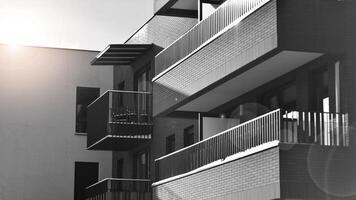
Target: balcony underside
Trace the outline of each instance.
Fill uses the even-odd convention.
[[[152,46],[152,44],[112,44],[108,46],[103,50],[103,51],[99,53],[91,63],[93,65],[129,65],[133,62],[139,57],[143,54],[145,54]]]
[[[340,55],[349,44],[343,41],[344,36],[340,35],[343,29],[336,26],[344,21],[342,7],[337,7],[335,3],[305,0],[295,1],[258,0],[250,1],[228,0],[210,16],[199,23],[177,41],[158,54],[155,59],[156,75],[153,80],[153,103],[154,107],[153,116],[162,116],[171,115],[175,111],[207,112],[253,89],[301,66],[323,55]],[[336,11],[330,14],[330,9],[335,7]],[[308,12],[303,8],[309,8]]]
[[[206,87],[200,88],[204,82],[206,83],[209,77],[205,77],[193,83],[188,88],[174,88],[172,83],[159,83],[161,88],[166,84],[170,84],[170,89],[166,88],[172,95],[167,95],[165,101],[170,103],[165,105],[167,109],[161,114],[165,115],[175,111],[207,112],[244,94],[258,87],[295,69],[323,55],[322,53],[321,53],[281,50],[275,49],[275,50],[248,64],[241,67],[234,72],[219,80],[214,82]],[[168,75],[173,77],[173,74]],[[162,104],[160,107],[163,108]]]
[[[209,23],[205,23],[206,20],[217,25],[219,24],[215,18],[208,18],[201,23],[203,27],[212,31],[211,33],[212,37],[197,48],[195,48],[199,43],[193,47],[185,43],[186,39],[176,43],[177,48],[173,46],[156,56],[156,73],[162,71],[153,80],[153,88],[154,94],[153,103],[154,107],[153,116],[163,116],[171,112],[176,110],[203,93],[208,88],[215,87],[232,74],[238,71],[247,70],[246,66],[251,67],[251,63],[275,51],[279,50],[277,28],[277,6],[276,1],[262,1],[256,0],[253,7],[249,8],[247,0],[242,4],[248,8],[249,12],[245,13],[245,10],[241,10],[237,6],[236,11],[242,15],[226,26],[221,27],[217,30],[209,28]],[[181,51],[179,46],[185,53],[172,60],[171,57]],[[219,10],[216,15],[225,14],[224,8]],[[192,31],[192,37],[201,42],[201,38],[195,38],[196,33]],[[171,66],[163,70],[160,70],[161,66]],[[235,1],[231,1],[228,6],[234,6]],[[259,24],[259,26],[252,26],[252,24]],[[187,37],[190,42],[190,33]],[[225,19],[230,19],[228,14]],[[183,47],[188,45],[187,50]]]
[[[107,135],[102,139],[87,148],[89,150],[99,150],[120,151],[124,151],[132,149],[132,147],[148,142],[151,138],[151,135],[132,135],[128,136],[120,135]]]
[[[185,104],[181,106],[176,110],[181,111],[188,111],[207,112],[237,97],[262,85],[307,63],[323,55],[319,53],[288,51],[280,51],[279,53],[254,66],[231,79],[220,84],[218,83],[210,87],[214,88],[205,92],[203,90],[200,95],[198,94]]]

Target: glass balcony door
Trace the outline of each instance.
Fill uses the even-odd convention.
[[[145,69],[138,72],[135,77],[135,82],[136,90],[142,92],[147,92],[151,91],[150,74],[150,68],[145,68]],[[136,104],[136,108],[139,115],[138,118],[139,120],[137,121],[142,122],[146,122],[145,120],[149,114],[149,112],[147,108],[149,107],[149,101],[147,97],[147,95],[137,95]]]

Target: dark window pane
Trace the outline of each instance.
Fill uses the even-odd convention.
[[[100,89],[98,88],[81,87],[77,87],[76,96],[76,132],[79,133],[86,133],[87,131],[87,106],[91,103],[97,98],[99,97],[100,93]]]
[[[146,151],[138,152],[140,153],[135,154],[135,167],[135,172],[134,177],[140,179],[145,179],[149,178],[149,153],[146,149]]]
[[[123,107],[124,102],[123,98],[125,96],[121,93],[118,93],[118,105],[119,107]],[[123,81],[119,83],[118,86],[118,90],[125,90],[125,82]]]
[[[85,188],[97,182],[98,182],[99,172],[99,163],[83,162],[75,162],[74,181],[74,199],[77,200],[84,200],[86,199],[85,194]]]
[[[184,147],[190,146],[190,145],[194,144],[194,126],[191,126],[184,129]]]
[[[175,135],[173,134],[171,135],[166,137],[166,154],[168,154],[174,151],[175,151]]]

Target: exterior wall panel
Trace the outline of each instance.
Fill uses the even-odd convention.
[[[86,162],[99,162],[99,179],[111,177],[111,152],[86,151],[86,136],[80,135],[75,135],[76,99],[76,87],[99,87],[101,93],[112,88],[112,67],[90,67],[90,60],[99,52],[94,52],[58,49],[26,47],[19,47],[12,49],[5,45],[0,45],[0,89],[1,93],[0,116],[0,131],[1,135],[0,144],[0,178],[1,182],[0,189],[0,200],[46,199],[59,200],[74,198],[74,167],[75,161]]]
[[[281,197],[288,199],[338,199],[343,200],[356,198],[356,153],[355,148],[351,147],[346,148],[338,147],[332,147],[313,145],[285,145],[281,145],[280,158]]]

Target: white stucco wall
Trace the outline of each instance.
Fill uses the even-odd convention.
[[[86,136],[75,135],[75,114],[76,86],[100,87],[100,93],[112,88],[112,66],[90,66],[90,62],[98,52],[42,48],[23,47],[11,48],[0,44],[0,200],[66,200],[74,198],[74,161],[99,162],[99,179],[111,176],[111,159],[112,153],[108,151],[92,151],[86,150]]]

